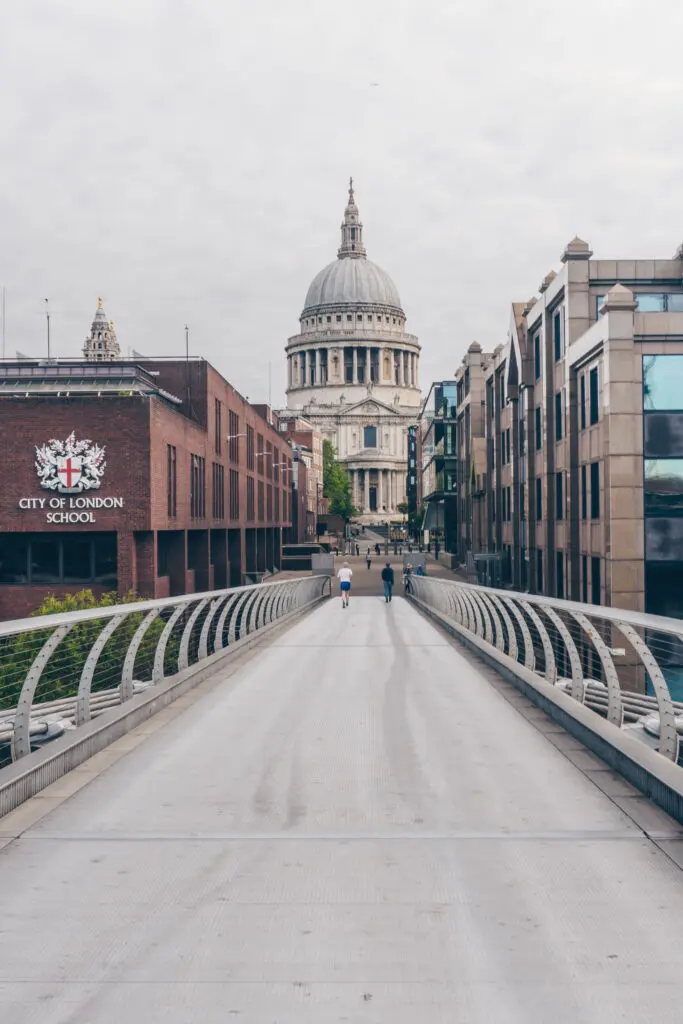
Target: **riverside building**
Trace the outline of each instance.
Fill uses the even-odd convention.
[[[0,619],[22,617],[37,607],[48,593],[59,595],[89,587],[97,594],[113,590],[153,599],[238,585],[280,565],[282,530],[290,525],[291,447],[207,361],[163,359],[140,362],[98,355],[94,360],[8,361],[0,363],[0,610]]]
[[[418,338],[405,332],[406,316],[396,287],[386,272],[368,259],[352,182],[341,228],[341,243],[336,260],[321,270],[310,285],[300,318],[300,332],[287,341],[287,406],[289,414],[304,417],[323,437],[331,440],[351,479],[352,499],[362,521],[375,522],[396,519],[398,506],[406,500],[408,426],[416,422],[420,405],[418,372],[420,348]]]

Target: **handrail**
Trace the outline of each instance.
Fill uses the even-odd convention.
[[[638,738],[657,748],[663,756],[679,764],[680,740],[683,730],[683,701],[672,698],[665,670],[672,667],[683,682],[683,621],[625,609],[599,606],[436,578],[410,576],[408,596],[437,615],[443,616],[466,638],[469,633],[477,637],[479,648],[490,646],[514,671],[519,666],[563,690],[571,697],[595,711],[617,728],[632,729]]]
[[[0,766],[28,755],[35,747],[87,722],[113,706],[124,703],[140,691],[164,683],[216,653],[323,598],[330,590],[330,578],[324,574],[167,598],[8,621],[0,624]]]

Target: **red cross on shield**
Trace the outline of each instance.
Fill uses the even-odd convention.
[[[82,459],[75,457],[70,456],[59,458],[57,462],[57,474],[61,483],[65,489],[75,489],[81,479],[82,473]]]

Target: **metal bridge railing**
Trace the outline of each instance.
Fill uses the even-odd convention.
[[[138,602],[0,623],[0,766],[19,759],[63,733],[85,723],[139,693],[162,682],[270,624],[321,599],[329,589],[328,576],[311,576],[303,578],[151,601]]]
[[[591,605],[485,587],[462,582],[413,576],[409,583],[410,597],[455,623],[464,634],[474,634],[480,641],[563,690],[619,728],[632,730],[634,735],[674,762],[682,763],[679,738],[683,730],[683,700],[675,699],[672,690],[683,698],[683,621],[614,608]]]

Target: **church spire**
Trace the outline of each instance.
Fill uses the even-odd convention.
[[[341,245],[337,254],[339,259],[348,258],[366,258],[366,250],[363,244],[362,237],[363,226],[359,219],[359,212],[355,200],[353,185],[353,178],[350,178],[349,187],[349,196],[341,228]]]
[[[110,361],[120,358],[120,347],[117,340],[113,321],[108,321],[104,310],[102,297],[98,297],[98,305],[91,326],[91,332],[84,345],[83,350],[85,361]]]

